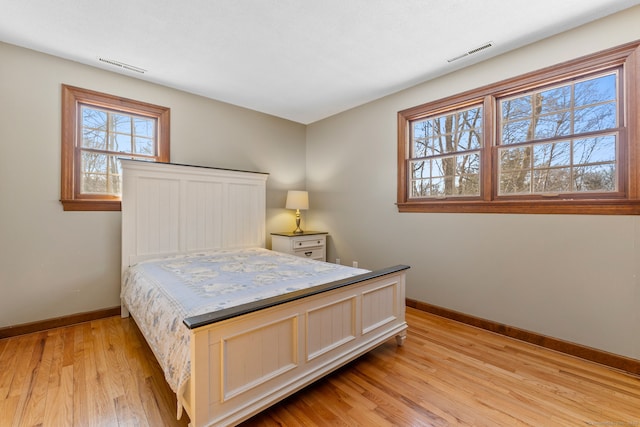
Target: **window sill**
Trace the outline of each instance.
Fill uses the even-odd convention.
[[[121,211],[121,200],[75,200],[61,200],[63,207],[63,211]]]
[[[411,202],[397,203],[399,212],[450,213],[491,213],[514,214],[571,214],[600,215],[640,215],[640,200],[574,200],[568,201],[561,201],[481,201]]]

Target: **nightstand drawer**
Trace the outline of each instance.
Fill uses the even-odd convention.
[[[292,250],[297,250],[303,248],[311,248],[315,247],[324,246],[325,242],[325,236],[320,237],[312,238],[297,238],[291,239]]]
[[[308,231],[301,234],[291,233],[292,232],[272,233],[272,250],[287,253],[301,257],[322,261],[326,261],[326,252],[327,232],[320,232]]]
[[[324,260],[325,253],[323,248],[313,248],[315,249],[299,250],[294,250],[293,254],[300,257],[313,259],[318,260]]]

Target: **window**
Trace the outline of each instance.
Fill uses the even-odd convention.
[[[563,193],[577,193],[573,196],[585,193],[618,193],[618,144],[619,138],[618,118],[619,105],[618,101],[619,71],[615,70],[564,84],[529,92],[525,94],[498,100],[499,111],[498,160],[498,196],[529,194],[553,195]]]
[[[482,147],[482,106],[478,105],[470,108],[412,122],[412,129],[410,171],[411,188],[410,193],[412,198],[432,197],[437,199],[449,197],[468,196],[480,196],[480,151]]]
[[[398,117],[398,207],[401,212],[446,212],[640,214],[640,143],[639,116],[640,84],[637,65],[640,43],[633,43],[489,86],[399,112]]]
[[[121,168],[119,158],[127,158],[151,161],[169,162],[169,108],[162,107],[69,86],[62,85],[62,172],[61,201],[65,210],[120,210],[121,178]]]

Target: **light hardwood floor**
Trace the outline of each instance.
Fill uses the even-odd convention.
[[[404,347],[397,347],[392,340],[244,423],[242,427],[253,426],[471,426],[640,426],[640,378],[412,309],[407,308],[408,337]],[[151,352],[131,320],[114,317],[68,327],[0,340],[0,426],[186,426],[189,419],[175,420],[175,396],[168,387]]]

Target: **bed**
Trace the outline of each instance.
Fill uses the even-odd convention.
[[[410,267],[401,265],[370,271],[305,259],[265,249],[266,174],[262,173],[122,159],[123,177],[122,212],[122,317],[132,315],[163,369],[167,380],[178,398],[178,418],[186,410],[193,427],[235,425],[392,338],[401,346],[406,336],[405,307],[405,272]]]

